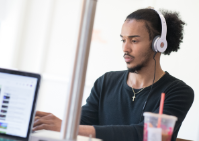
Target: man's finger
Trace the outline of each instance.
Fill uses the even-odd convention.
[[[41,129],[49,130],[49,128],[50,126],[46,124],[43,124],[39,125],[33,128],[32,131],[43,130]]]
[[[44,124],[51,124],[52,121],[51,120],[47,120],[42,118],[40,118],[34,122],[33,127],[34,127]]]
[[[34,121],[35,121],[42,118],[42,119],[49,120],[53,119],[54,115],[53,117],[53,114],[49,113],[48,115],[41,117],[39,116],[35,116]]]
[[[41,117],[40,118],[40,119],[49,120],[54,120],[56,118],[53,114],[49,113],[48,115]]]
[[[55,117],[53,114],[49,114],[49,115],[41,117],[38,118],[34,120],[34,122],[33,127],[37,126],[41,124],[51,124],[53,121]]]
[[[51,113],[48,113],[40,111],[36,111],[35,117],[36,116],[41,117],[49,115]]]
[[[36,116],[34,119],[35,122],[37,120],[42,117]]]

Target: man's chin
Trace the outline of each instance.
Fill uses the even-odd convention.
[[[137,73],[137,70],[131,68],[127,68],[128,70],[128,72],[133,73]]]
[[[137,72],[141,70],[143,66],[141,65],[140,65],[133,67],[129,67],[127,64],[127,68],[129,72],[134,73],[139,73]]]

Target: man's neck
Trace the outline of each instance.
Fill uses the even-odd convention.
[[[156,68],[155,81],[154,78],[154,63],[143,68],[139,71],[137,72],[139,73],[129,73],[128,76],[127,81],[127,85],[129,85],[129,86],[134,88],[135,89],[139,89],[147,87],[153,84],[153,79],[154,81],[154,83],[158,81],[165,73],[161,68],[160,63],[158,60],[156,63]]]

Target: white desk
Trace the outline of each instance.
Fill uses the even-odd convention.
[[[45,130],[39,130],[41,131],[36,131],[36,132],[31,134],[30,141],[62,141],[64,140],[60,140],[60,132]],[[90,139],[88,138],[90,137],[80,136],[78,134],[77,139],[77,141],[102,141],[102,140],[94,138]]]

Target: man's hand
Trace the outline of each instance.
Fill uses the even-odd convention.
[[[61,120],[55,116],[53,114],[39,111],[37,111],[35,116],[33,128],[32,130],[34,131],[39,130],[45,129],[46,130],[59,131],[61,130],[61,126],[62,120]],[[88,136],[88,138],[91,134],[93,138],[94,137],[96,136],[95,130],[93,126],[84,125],[80,125],[79,128],[79,133],[77,134],[84,136]]]
[[[61,120],[55,116],[53,114],[39,111],[37,111],[35,116],[33,128],[32,130],[34,131],[39,130],[45,129],[46,130],[59,131],[61,130],[61,126],[62,120]]]
[[[85,125],[79,125],[79,130],[78,135],[80,135],[89,137],[91,134],[94,139],[96,136],[95,128],[93,126]]]

